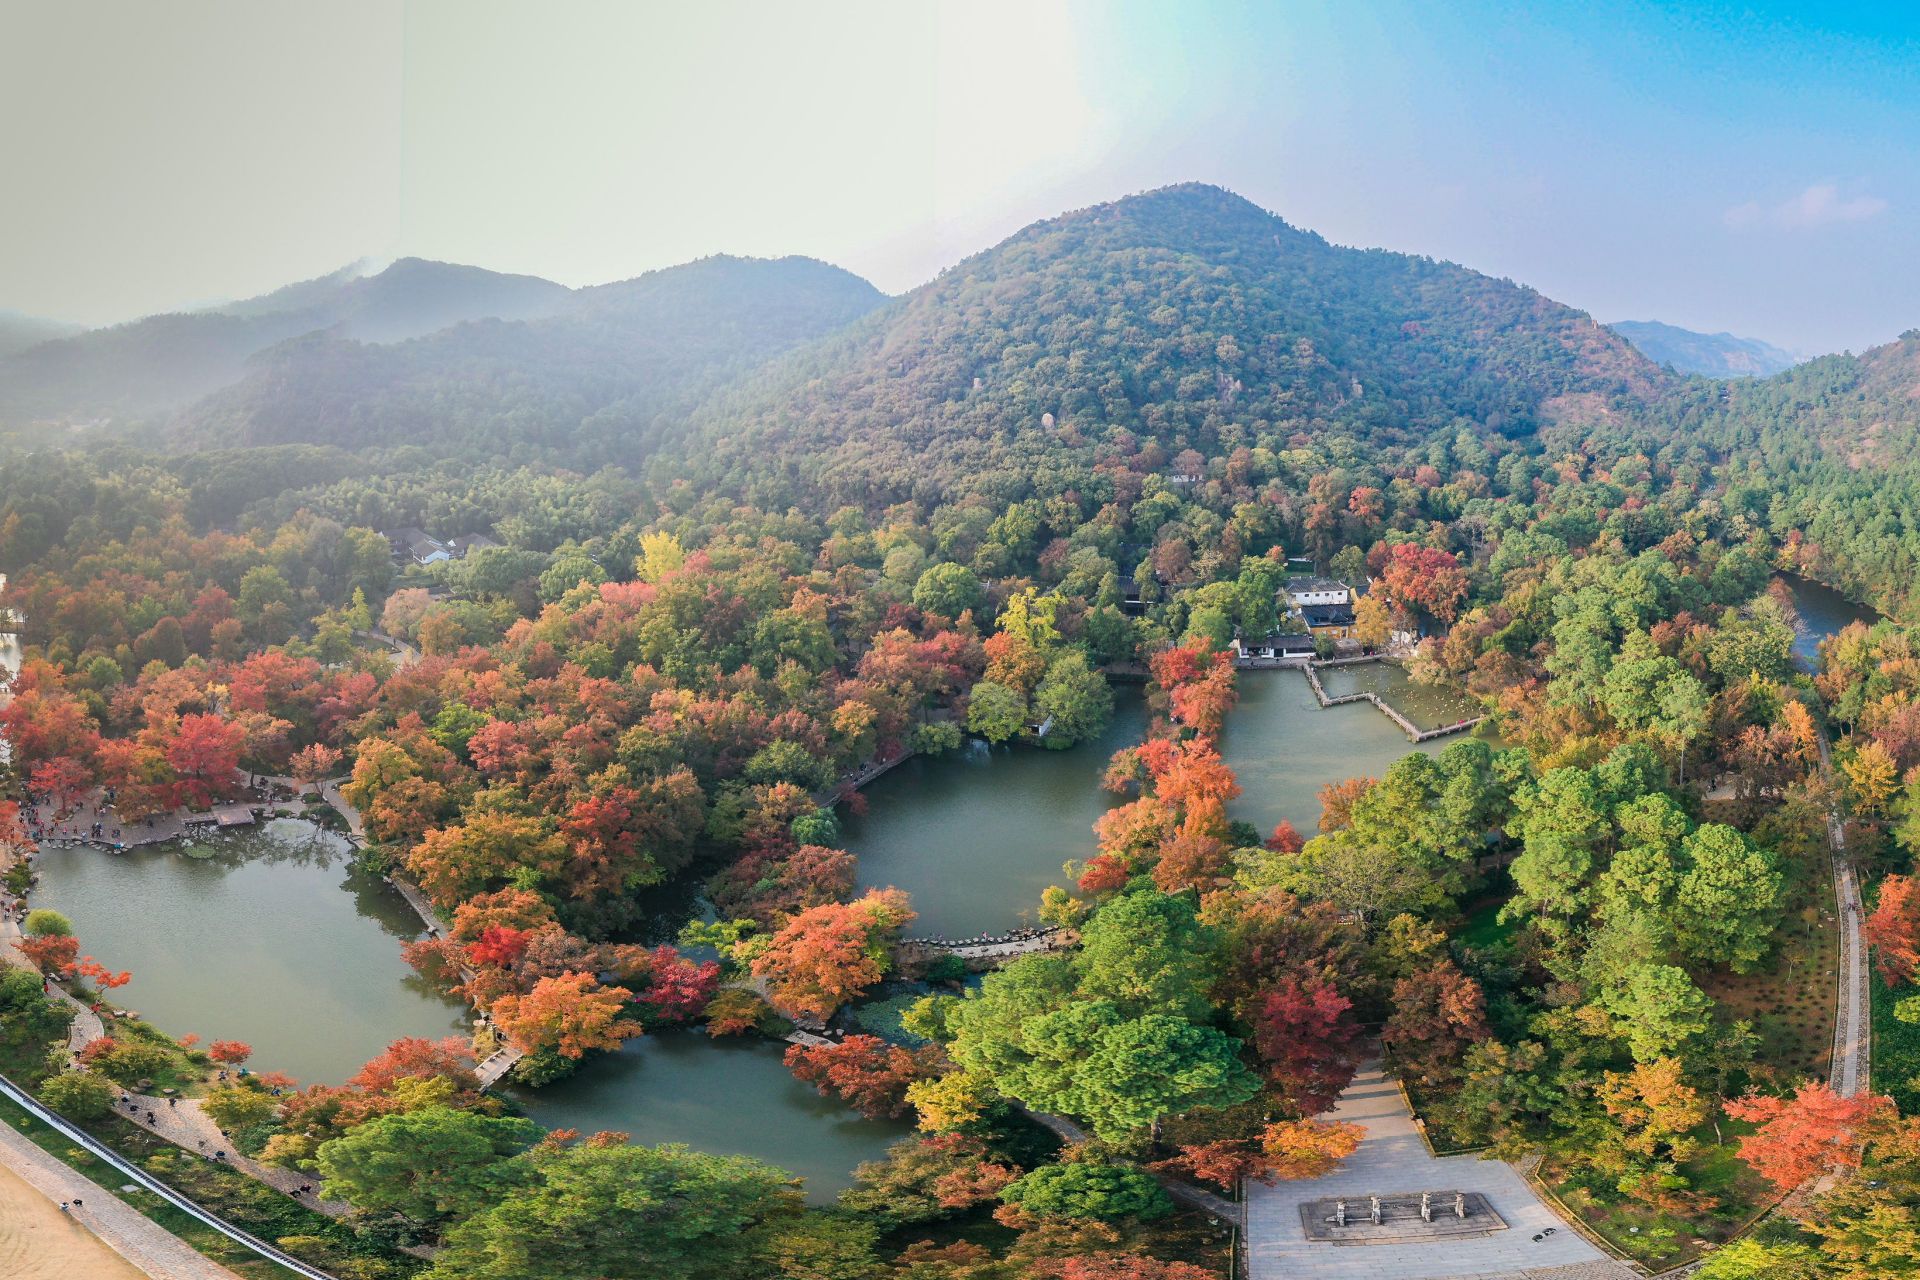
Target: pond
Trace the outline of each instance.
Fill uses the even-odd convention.
[[[844,844],[859,857],[861,884],[905,888],[919,916],[912,932],[959,937],[996,932],[1033,918],[1041,890],[1062,880],[1062,863],[1091,855],[1093,822],[1121,800],[1097,787],[1111,752],[1141,740],[1148,718],[1141,689],[1118,686],[1114,722],[1100,739],[1060,752],[970,743],[952,756],[912,759],[867,786],[868,812],[843,822]],[[1229,716],[1221,748],[1244,790],[1231,812],[1267,833],[1284,817],[1309,836],[1318,824],[1320,786],[1356,775],[1377,775],[1408,750],[1441,751],[1453,738],[1413,747],[1400,729],[1368,703],[1321,709],[1300,671],[1264,670],[1239,673],[1239,704]],[[1448,723],[1476,709],[1455,691],[1417,687],[1396,667],[1371,665],[1324,670],[1329,694],[1374,688],[1417,723]]]
[[[1857,604],[1829,586],[1792,574],[1781,574],[1778,579],[1788,587],[1797,616],[1792,653],[1803,670],[1814,671],[1817,665],[1819,644],[1855,621],[1877,622],[1882,615],[1869,607]]]
[[[239,834],[115,854],[92,847],[45,848],[35,862],[40,875],[31,903],[60,910],[72,920],[84,952],[134,977],[115,997],[168,1034],[242,1040],[253,1045],[255,1069],[287,1071],[304,1083],[341,1083],[398,1037],[466,1035],[466,1007],[436,993],[404,963],[399,944],[422,936],[421,924],[398,894],[378,877],[352,869],[346,839],[301,820],[280,819]]]
[[[678,1031],[631,1040],[618,1055],[597,1055],[566,1079],[537,1090],[510,1089],[510,1096],[543,1126],[578,1128],[583,1134],[606,1129],[624,1131],[641,1144],[684,1143],[706,1153],[751,1155],[804,1178],[809,1201],[830,1204],[839,1190],[852,1184],[852,1171],[860,1162],[881,1158],[887,1146],[912,1132],[909,1122],[871,1121],[795,1079],[782,1062],[786,1045],[755,1037],[716,1040],[699,1031]]]
[[[864,787],[867,813],[843,818],[843,845],[858,856],[862,886],[895,886],[908,892],[919,918],[910,932],[958,937],[995,932],[1032,919],[1043,889],[1062,880],[1062,863],[1092,855],[1094,821],[1120,801],[1098,785],[1112,752],[1143,740],[1149,718],[1141,685],[1115,685],[1113,721],[1100,737],[1057,752],[1029,745],[991,747],[973,738],[945,757],[914,757]]]
[[[1368,702],[1321,708],[1302,672],[1286,669],[1241,672],[1238,705],[1228,717],[1221,745],[1223,758],[1236,772],[1243,793],[1230,807],[1230,816],[1252,823],[1264,837],[1284,818],[1304,836],[1313,835],[1321,812],[1316,792],[1326,784],[1357,776],[1379,777],[1395,760],[1413,750],[1438,752],[1458,738],[1439,738],[1415,747],[1398,727]],[[1322,670],[1323,683],[1329,675],[1380,669],[1362,667]]]
[[[1318,673],[1328,697],[1336,698],[1364,692],[1377,695],[1423,730],[1438,728],[1483,714],[1485,708],[1457,687],[1419,684],[1412,680],[1403,668],[1392,663],[1374,662],[1348,666],[1323,668]]]

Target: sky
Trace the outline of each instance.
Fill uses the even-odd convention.
[[[1214,181],[1335,242],[1429,254],[1520,281],[1604,319],[1647,319],[1762,338],[1803,353],[1868,347],[1920,324],[1920,17],[1896,5],[1655,4],[1607,0],[1547,4],[1026,0],[639,3],[586,0],[167,0],[0,0],[0,308],[91,324],[259,293],[360,260],[419,255],[588,285],[716,253],[815,255],[900,293],[1035,219],[1177,181]]]

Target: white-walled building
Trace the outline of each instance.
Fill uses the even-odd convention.
[[[1311,606],[1342,606],[1352,604],[1352,593],[1346,584],[1328,578],[1313,577],[1291,580],[1286,587],[1287,600],[1295,611]]]

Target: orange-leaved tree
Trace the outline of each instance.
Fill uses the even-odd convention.
[[[1791,1098],[1752,1095],[1725,1103],[1727,1115],[1758,1125],[1756,1132],[1738,1139],[1739,1158],[1785,1192],[1820,1174],[1859,1167],[1864,1143],[1896,1113],[1891,1099],[1870,1093],[1845,1098],[1824,1083],[1812,1082],[1801,1085]]]
[[[571,1059],[579,1059],[591,1050],[616,1050],[622,1041],[644,1033],[639,1021],[620,1019],[620,1012],[632,1003],[632,992],[617,986],[601,986],[590,973],[571,972],[540,979],[526,995],[504,995],[495,1002],[492,1012],[497,1025],[515,1045],[528,1052],[552,1051]]]
[[[1895,986],[1911,980],[1920,965],[1920,881],[1901,875],[1890,875],[1882,882],[1876,907],[1864,924],[1865,937],[1874,954],[1877,970],[1888,986]]]
[[[752,973],[767,980],[774,1003],[788,1009],[824,1018],[863,989],[880,981],[889,969],[892,944],[915,917],[904,892],[892,888],[872,891],[851,903],[823,905],[798,913],[768,940],[763,951],[752,961]]]
[[[1271,1177],[1289,1180],[1315,1179],[1325,1175],[1356,1150],[1365,1133],[1359,1125],[1344,1122],[1303,1119],[1275,1121],[1267,1126],[1262,1141]]]

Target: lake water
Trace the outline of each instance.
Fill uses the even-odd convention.
[[[860,1162],[881,1158],[887,1146],[913,1131],[908,1122],[871,1121],[793,1077],[782,1061],[786,1045],[759,1038],[714,1039],[699,1031],[680,1031],[631,1040],[620,1053],[590,1058],[573,1076],[537,1090],[510,1090],[510,1095],[536,1120],[549,1127],[623,1131],[642,1144],[680,1142],[709,1153],[751,1155],[805,1178],[808,1198],[815,1203],[831,1203],[837,1191],[852,1184],[852,1171]]]
[[[939,757],[914,757],[866,786],[867,813],[843,819],[844,846],[858,856],[861,885],[906,889],[919,916],[911,932],[959,937],[998,931],[1033,919],[1042,889],[1062,881],[1062,863],[1093,854],[1093,822],[1122,800],[1102,790],[1098,784],[1113,751],[1142,741],[1148,721],[1143,689],[1136,685],[1115,685],[1115,717],[1101,737],[1058,752],[1028,745],[991,747],[969,738],[958,751]]]
[[[1321,812],[1316,792],[1324,785],[1358,776],[1380,777],[1392,762],[1413,750],[1436,752],[1458,739],[1449,737],[1414,746],[1403,731],[1368,702],[1321,708],[1301,671],[1281,669],[1240,673],[1238,707],[1229,715],[1221,745],[1223,758],[1235,771],[1243,793],[1230,807],[1231,816],[1252,823],[1264,837],[1284,818],[1304,836],[1315,834]],[[1407,677],[1396,669],[1372,665],[1321,671],[1330,696],[1337,692],[1329,676],[1357,682],[1355,673],[1392,671],[1403,683]],[[1398,692],[1381,694],[1417,722],[1420,718],[1406,711]]]
[[[353,870],[346,840],[305,822],[283,818],[240,834],[208,837],[204,843],[112,853],[91,847],[43,849],[36,862],[40,877],[31,904],[58,909],[72,920],[84,953],[134,976],[114,997],[169,1034],[243,1040],[254,1047],[253,1068],[286,1071],[305,1083],[341,1083],[398,1037],[466,1035],[465,1007],[435,992],[404,963],[399,945],[422,935],[418,919],[396,892],[377,877]],[[210,858],[188,857],[188,849],[210,851]]]
[[[1139,688],[1119,686],[1114,723],[1100,739],[1057,753],[1026,746],[991,748],[975,743],[948,757],[912,759],[866,787],[868,813],[844,820],[844,845],[859,857],[861,884],[905,888],[920,916],[912,931],[956,937],[995,932],[1032,920],[1043,888],[1063,881],[1062,863],[1093,854],[1093,822],[1121,800],[1097,787],[1111,752],[1141,740],[1148,718]],[[1320,786],[1357,775],[1377,775],[1408,750],[1439,751],[1451,738],[1414,747],[1403,732],[1369,703],[1321,709],[1301,672],[1280,669],[1239,672],[1239,704],[1228,718],[1221,749],[1244,789],[1230,811],[1266,833],[1284,817],[1309,836],[1318,824]],[[1322,671],[1330,695],[1371,688],[1420,725],[1449,723],[1476,709],[1455,691],[1417,687],[1397,667],[1375,664]]]
[[[1853,621],[1877,622],[1881,615],[1869,607],[1857,604],[1828,586],[1791,574],[1780,574],[1780,579],[1790,591],[1798,618],[1793,646],[1794,656],[1803,669],[1810,671],[1816,669],[1819,642],[1839,632]]]

